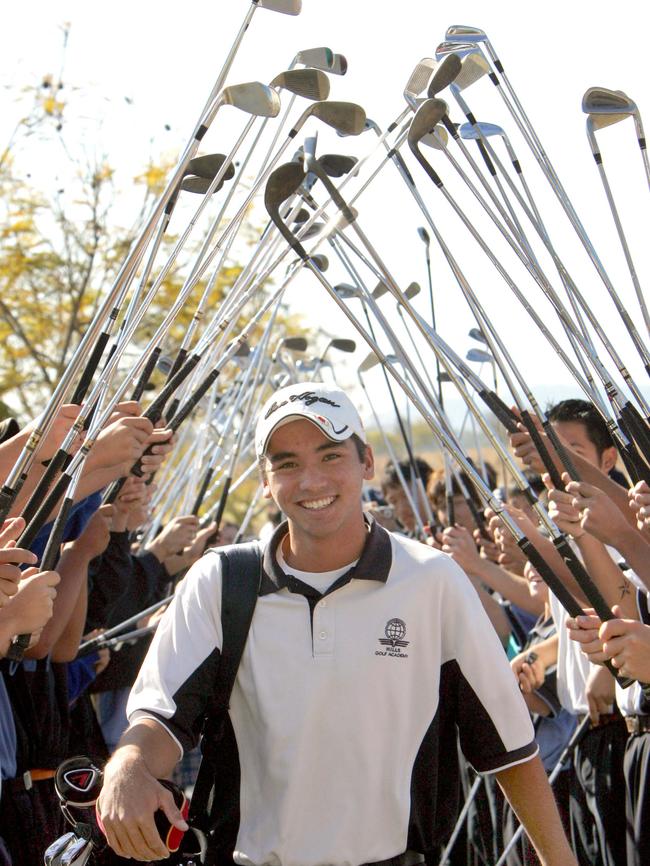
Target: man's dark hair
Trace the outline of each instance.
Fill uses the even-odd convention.
[[[360,462],[363,462],[365,459],[367,448],[367,444],[363,442],[361,438],[357,434],[353,433],[351,439],[356,449]]]
[[[559,402],[547,410],[547,416],[550,422],[578,422],[584,425],[588,438],[596,448],[600,458],[604,450],[615,445],[605,422],[592,403],[579,399],[568,399]]]
[[[380,481],[382,489],[400,485],[401,481],[398,472],[398,467],[401,472],[405,482],[410,483],[413,477],[413,467],[410,461],[406,460],[398,462],[397,467],[391,460],[387,463],[382,473]],[[425,488],[433,470],[426,460],[415,456],[414,462],[417,472],[421,479]]]
[[[446,486],[444,474],[432,476],[427,489],[427,493],[432,506],[438,510],[444,511],[446,507]],[[482,508],[483,502],[469,476],[462,469],[459,474],[470,496],[477,508]],[[485,462],[485,483],[491,489],[495,488],[497,479],[496,472],[489,462]],[[461,495],[462,491],[454,473],[452,479],[452,496]],[[468,461],[473,465],[473,461]]]

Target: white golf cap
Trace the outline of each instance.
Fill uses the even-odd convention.
[[[362,422],[355,407],[347,395],[342,391],[317,382],[301,382],[282,388],[275,392],[262,407],[256,428],[256,452],[258,457],[264,456],[271,434],[281,426],[294,420],[306,419],[312,422],[332,441],[342,441],[355,434],[365,443],[366,437]]]

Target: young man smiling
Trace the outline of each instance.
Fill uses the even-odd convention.
[[[565,838],[532,735],[529,717],[500,645],[467,578],[451,559],[417,542],[394,536],[364,517],[361,500],[362,483],[373,475],[373,458],[359,417],[347,394],[317,383],[302,383],[277,391],[262,410],[255,434],[265,494],[287,515],[264,550],[260,592],[229,708],[240,811],[234,861],[243,866],[360,866],[411,866],[435,856],[454,823],[457,805],[457,731],[466,756],[479,772],[494,772],[525,824],[545,866],[573,866],[575,862]],[[180,828],[183,820],[156,777],[164,776],[195,739],[219,661],[221,634],[221,558],[212,552],[190,570],[159,627],[129,702],[130,727],[107,768],[98,807],[111,845],[120,854],[142,860],[165,856],[151,816],[158,807]]]

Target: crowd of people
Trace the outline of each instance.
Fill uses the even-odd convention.
[[[632,485],[617,468],[617,453],[606,425],[594,407],[581,400],[566,400],[551,408],[547,415],[571,456],[581,480],[571,480],[543,430],[541,435],[562,476],[563,490],[555,487],[526,428],[510,436],[510,445],[530,485],[611,608],[613,618],[601,623],[540,522],[534,504],[487,462],[476,460],[477,471],[586,613],[571,618],[493,511],[485,508],[469,477],[451,466],[435,471],[422,455],[386,464],[375,483],[365,437],[359,445],[365,521],[361,552],[349,557],[354,567],[370,553],[381,558],[381,542],[371,530],[376,524],[396,536],[417,564],[452,559],[468,577],[510,665],[512,682],[527,706],[544,770],[554,774],[552,792],[576,862],[583,866],[643,866],[650,863],[650,795],[646,791],[650,745],[650,629],[650,489],[644,481]],[[122,403],[86,459],[55,570],[39,570],[52,523],[45,525],[27,550],[19,545],[26,522],[19,516],[76,417],[78,406],[62,407],[0,532],[0,651],[6,656],[15,635],[32,635],[23,661],[3,660],[0,681],[0,865],[29,866],[42,862],[44,848],[68,829],[54,787],[55,770],[64,759],[84,753],[102,767],[114,753],[145,746],[128,740],[128,712],[132,723],[149,713],[149,730],[162,720],[172,740],[169,773],[190,792],[199,762],[193,741],[175,726],[175,703],[168,712],[147,703],[153,689],[176,701],[161,642],[180,642],[179,607],[202,601],[183,588],[186,571],[199,575],[206,548],[233,543],[238,526],[203,524],[195,515],[177,514],[146,544],[141,529],[149,525],[156,472],[175,445],[170,430],[150,424],[136,403]],[[519,801],[498,770],[531,758],[524,722],[501,747],[501,760],[482,753],[473,727],[491,720],[464,718],[462,706],[455,708],[460,744],[450,743],[431,771],[448,778],[448,791],[457,785],[458,803],[451,796],[437,848],[422,852],[428,864],[444,850],[464,800],[468,807],[447,862],[454,864],[495,864],[517,830],[519,813],[529,835],[536,835],[525,801],[544,794],[529,790]],[[273,462],[296,460],[291,444],[275,456],[267,451],[287,424],[268,428],[259,456],[270,519],[258,534],[277,559],[266,569],[288,578],[288,588],[308,598],[313,639],[320,602],[347,584],[338,563],[300,565],[304,550],[295,546],[298,496]],[[129,640],[113,651],[78,652],[83,643],[165,600],[178,586],[181,600],[159,607],[136,623],[152,633]],[[0,430],[0,470],[6,478],[31,432],[6,422]],[[511,866],[561,861],[539,859],[540,842],[526,834],[514,841],[505,861]],[[298,714],[295,731],[307,730],[303,742],[274,742],[279,763],[295,764],[313,745],[307,721]],[[107,834],[116,853],[105,853],[103,863],[137,856],[111,822],[109,800],[104,800]],[[476,633],[463,650],[491,658],[493,635]],[[102,504],[103,491],[114,481],[126,478],[112,504]],[[283,515],[288,517],[292,542],[276,551]],[[291,835],[291,815],[282,814],[272,833]],[[326,426],[314,447],[333,459]],[[307,506],[315,511],[328,508],[327,492]],[[406,866],[422,860],[393,858],[385,861]],[[441,803],[445,786],[429,778]],[[149,651],[155,624],[165,622]],[[344,540],[336,554],[347,565]],[[140,459],[144,475],[130,473]],[[260,650],[273,660],[275,645]],[[146,860],[161,850],[150,843]],[[390,715],[373,723],[391,727]],[[319,573],[330,583],[309,583]],[[386,631],[383,647],[397,639]],[[328,630],[319,631],[326,652]],[[465,686],[465,714],[472,707]]]

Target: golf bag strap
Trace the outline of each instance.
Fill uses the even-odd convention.
[[[262,567],[262,555],[258,542],[234,545],[210,552],[220,555],[222,580],[221,617],[223,634],[221,653],[213,690],[204,717],[201,742],[202,756],[190,806],[189,823],[202,829],[207,818],[209,801],[214,779],[210,753],[218,743],[225,713],[228,709],[232,691],[250,627],[261,583]]]

